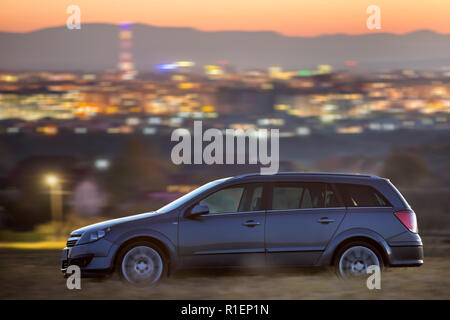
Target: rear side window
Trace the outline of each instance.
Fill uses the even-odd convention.
[[[388,200],[379,192],[374,188],[370,186],[365,185],[349,184],[336,184],[337,189],[341,195],[346,206],[351,207],[387,207],[391,206]]]
[[[326,183],[293,183],[288,182],[284,183],[277,183],[273,185],[272,204],[272,210],[306,209],[311,208],[315,208],[338,207],[342,206],[336,195],[330,185]]]

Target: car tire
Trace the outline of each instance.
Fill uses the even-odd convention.
[[[125,246],[120,252],[118,257],[116,266],[119,275],[122,280],[132,285],[139,286],[149,286],[158,284],[167,276],[167,260],[161,249],[153,243],[148,241],[138,241]]]
[[[333,263],[335,271],[339,278],[346,279],[360,277],[368,276],[367,269],[370,265],[376,265],[380,268],[380,272],[384,270],[384,264],[382,255],[378,249],[370,243],[362,241],[356,241],[347,244],[339,248]]]

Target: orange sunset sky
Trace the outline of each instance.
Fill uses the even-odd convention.
[[[366,29],[366,8],[373,3],[381,8],[381,17],[382,29],[376,32],[404,33],[417,30],[427,29],[450,34],[450,0],[288,0],[88,0],[0,0],[0,31],[25,32],[47,27],[64,25],[68,16],[66,9],[69,4],[79,5],[81,9],[81,23],[96,22],[118,23],[122,21],[139,22],[157,26],[180,27],[190,27],[206,31],[227,30],[270,30],[293,36],[314,36],[322,34],[344,33],[355,34],[374,32]]]

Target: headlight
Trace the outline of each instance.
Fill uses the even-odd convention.
[[[106,236],[107,233],[110,232],[111,228],[109,226],[108,228],[102,229],[97,230],[89,232],[85,237],[84,235],[79,244],[83,244],[93,242],[98,240]]]
[[[105,236],[106,234],[105,230],[97,230],[99,231],[91,232],[90,235],[89,240],[90,242],[95,241]]]

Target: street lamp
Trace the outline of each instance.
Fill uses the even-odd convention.
[[[61,182],[58,176],[52,174],[48,174],[50,175],[45,176],[45,183],[49,186],[50,190],[50,194],[51,216],[53,222],[61,222],[62,220],[63,207],[62,206],[62,197]],[[56,227],[56,234],[58,234],[59,227]]]
[[[53,175],[48,175],[45,177],[45,181],[47,185],[48,184],[50,187],[54,186],[59,183],[59,180],[57,176]]]

